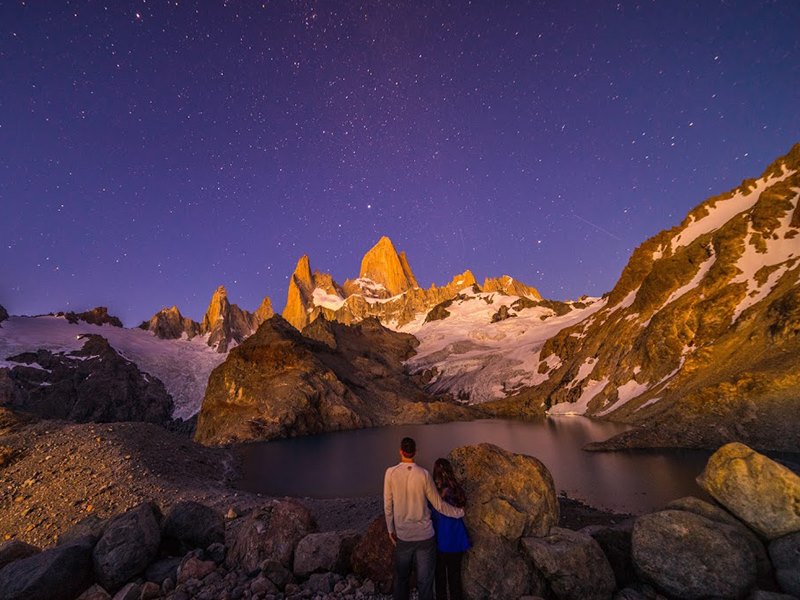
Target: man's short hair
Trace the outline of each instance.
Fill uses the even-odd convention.
[[[416,453],[416,444],[415,440],[409,437],[404,437],[401,442],[400,449],[404,455],[408,458],[413,458]]]

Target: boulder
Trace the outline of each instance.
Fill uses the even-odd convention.
[[[29,557],[39,553],[40,549],[35,546],[26,543],[20,540],[11,540],[0,545],[0,570],[6,565],[15,561]]]
[[[800,506],[800,476],[778,463],[740,443],[731,443],[723,446],[711,456],[704,471],[697,480],[701,487],[726,508],[758,533],[769,541],[800,530],[800,511],[795,507]]]
[[[800,597],[800,531],[772,541],[769,546],[769,552],[779,585],[784,592]]]
[[[278,589],[283,590],[287,584],[294,583],[295,579],[291,571],[279,562],[272,560],[268,560],[261,564],[261,568],[262,572]]]
[[[615,579],[613,571],[599,544],[590,536],[584,533],[560,528],[552,528],[548,536],[539,538],[523,538],[522,543],[536,572],[543,577],[552,593],[559,600],[609,600],[615,588]]]
[[[84,539],[70,544],[66,544],[10,563],[0,570],[0,597],[4,600],[73,600],[91,583],[92,573],[92,540]]]
[[[202,580],[216,570],[216,563],[213,561],[205,561],[200,559],[190,554],[186,559],[181,562],[177,572],[177,584],[184,583],[191,579]]]
[[[101,538],[110,521],[102,519],[95,514],[90,514],[78,522],[65,532],[58,535],[57,542],[59,545],[73,542],[81,538],[88,537],[93,539],[95,543]]]
[[[114,592],[132,578],[142,573],[157,556],[161,538],[159,522],[160,513],[152,503],[143,503],[113,519],[109,524],[94,549],[93,557],[95,574],[99,583],[110,592]]]
[[[720,507],[714,505],[694,497],[684,497],[671,502],[667,505],[666,509],[682,510],[702,516],[713,521],[731,526],[740,538],[742,543],[748,546],[753,553],[756,561],[757,583],[763,587],[774,588],[774,582],[772,565],[764,545],[758,537],[748,528],[732,515]]]
[[[273,500],[262,507],[254,510],[249,514],[239,529],[229,550],[226,561],[230,567],[238,566],[250,571],[258,569],[264,561],[275,560],[288,568],[293,567],[294,551],[299,541],[308,534],[316,531],[317,526],[309,510],[301,504],[293,500]]]
[[[156,583],[160,585],[167,579],[171,579],[174,583],[177,579],[177,571],[182,561],[181,557],[167,557],[152,563],[146,570],[144,576],[145,581]]]
[[[686,600],[691,600],[708,597],[741,598],[756,582],[755,557],[734,527],[713,521],[702,516],[679,510],[667,510],[640,517],[635,522],[632,538],[632,552],[634,564],[640,575],[666,594]]]
[[[494,445],[486,443],[454,449],[449,456],[457,477],[466,490],[465,522],[474,546],[464,558],[463,584],[466,595],[471,598],[518,597],[530,593],[539,594],[542,590],[534,589],[527,558],[519,543],[520,538],[546,536],[558,522],[559,507],[552,477],[546,467],[536,458],[508,452]],[[497,567],[500,563],[504,568],[505,577],[497,577]]]
[[[222,513],[212,508],[193,501],[183,501],[172,505],[165,518],[162,531],[163,543],[164,547],[169,554],[182,555],[191,550],[197,548],[204,549],[215,543],[225,543],[225,527]]]
[[[622,589],[635,582],[637,578],[631,557],[631,539],[634,519],[629,519],[618,525],[609,527],[597,525],[585,527],[580,531],[592,537],[600,546],[614,572],[617,588]]]
[[[83,592],[76,600],[112,600],[112,596],[104,589],[100,585],[95,584]]]
[[[311,533],[299,541],[295,551],[294,562],[294,574],[300,577],[306,577],[316,572],[333,572],[345,574],[351,570],[351,557],[353,550],[360,537],[357,531],[353,530]]]
[[[467,493],[468,502],[465,511],[465,523],[472,536],[496,536],[507,540],[516,541],[523,537],[539,537],[548,535],[550,529],[559,522],[559,506],[552,477],[543,463],[534,457],[512,453],[492,444],[484,443],[478,445],[461,447],[452,451],[449,456],[457,477],[462,483]]]
[[[318,573],[312,574],[307,582],[302,587],[313,594],[330,594],[333,590],[334,586],[336,582],[334,574],[327,572],[329,573]]]
[[[356,544],[351,557],[353,572],[362,577],[373,581],[378,587],[382,593],[389,593],[392,588],[394,547],[389,537],[384,516],[381,514],[370,523],[366,532]]]

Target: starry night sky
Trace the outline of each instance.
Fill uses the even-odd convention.
[[[226,284],[231,301],[253,311],[265,294],[283,309],[289,276],[301,254],[309,254],[313,268],[332,273],[337,282],[357,275],[362,254],[385,234],[406,254],[421,285],[443,284],[468,267],[478,279],[510,273],[555,300],[602,293],[612,288],[633,248],[658,231],[678,224],[692,206],[755,175],[800,139],[800,2],[786,1],[499,2],[387,1],[264,2],[65,2],[0,2],[0,302],[13,314],[85,309],[104,303],[128,325],[137,324],[162,307],[177,304],[185,314],[199,320],[216,285]]]

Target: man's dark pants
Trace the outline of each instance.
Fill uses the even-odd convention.
[[[435,538],[414,542],[397,540],[394,556],[395,577],[393,600],[408,600],[410,596],[410,579],[412,564],[416,564],[417,580],[417,587],[420,600],[433,600],[433,588],[435,572],[436,550]]]

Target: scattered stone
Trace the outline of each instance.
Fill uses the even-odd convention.
[[[265,560],[276,560],[286,567],[291,568],[297,543],[308,534],[316,531],[317,526],[309,510],[301,504],[293,500],[272,500],[262,507],[252,511],[240,528],[229,550],[226,562],[230,567],[239,566],[249,571],[258,569]]]
[[[19,540],[11,540],[4,543],[0,544],[0,570],[6,565],[15,561],[29,557],[40,552],[40,549],[35,546],[26,543]]]
[[[280,592],[277,586],[268,578],[262,574],[255,578],[250,584],[249,590],[254,594],[276,594]]]
[[[688,600],[710,597],[735,598],[742,597],[756,582],[755,559],[752,552],[734,528],[685,511],[667,510],[639,517],[634,526],[632,538],[632,554],[636,569],[645,578],[666,594]]]
[[[112,600],[111,595],[104,589],[100,585],[95,584],[82,593],[76,600]]]
[[[224,562],[226,556],[227,550],[224,543],[213,543],[206,548],[206,554],[209,559],[214,561],[215,563],[220,564]]]
[[[765,538],[771,540],[800,530],[800,512],[796,508],[800,503],[800,476],[778,463],[740,443],[730,443],[723,446],[711,456],[704,471],[697,479],[701,487],[736,516]]]
[[[138,583],[132,582],[122,587],[113,597],[113,600],[139,600],[141,593],[141,587]]]
[[[0,570],[0,597],[4,600],[74,600],[91,582],[92,569],[91,546],[89,539],[61,546],[12,562]]]
[[[192,579],[202,580],[207,576],[216,570],[216,564],[212,561],[204,561],[194,556],[189,555],[181,564],[178,569],[177,580],[177,584],[185,583]]]
[[[315,594],[327,594],[331,593],[336,582],[334,575],[331,573],[316,573],[311,575],[307,582],[303,585],[303,589]]]
[[[371,522],[366,532],[358,542],[353,551],[351,559],[354,573],[370,580],[376,584],[382,593],[387,593],[391,590],[393,574],[393,559],[394,547],[389,537],[384,516],[380,515]]]
[[[360,537],[357,531],[351,530],[345,531],[333,531],[321,533],[312,533],[300,540],[295,551],[294,564],[294,573],[301,577],[306,577],[316,572],[333,572],[344,574],[351,570],[351,554]]]
[[[161,586],[153,582],[148,581],[144,583],[141,587],[140,600],[153,600],[157,598],[161,595]]]
[[[94,549],[94,569],[99,583],[106,589],[112,591],[119,589],[123,584],[144,571],[157,555],[161,538],[156,507],[151,503],[142,503],[111,521]]]
[[[168,578],[173,582],[177,580],[177,571],[182,561],[181,557],[167,557],[151,564],[146,570],[144,576],[146,581],[162,585]]]
[[[261,569],[264,575],[280,589],[284,589],[288,583],[294,583],[295,581],[294,577],[291,571],[278,561],[272,560],[268,560],[261,564]]]
[[[219,511],[194,501],[184,501],[177,503],[171,507],[165,518],[162,534],[164,547],[171,554],[183,554],[195,548],[206,548],[212,544],[225,542],[225,528],[223,515]]]
[[[783,591],[794,596],[800,596],[800,531],[772,541],[769,546],[769,554],[772,560],[778,582]]]
[[[599,544],[590,536],[584,533],[553,527],[548,536],[540,538],[523,538],[522,543],[529,556],[536,571],[543,576],[553,594],[559,600],[609,600],[615,588],[615,579],[613,571]]]

